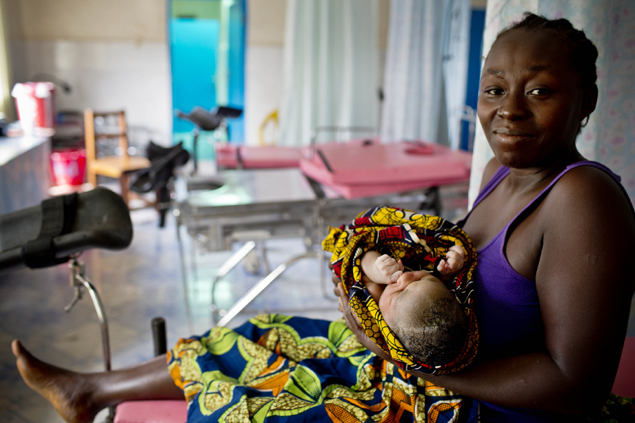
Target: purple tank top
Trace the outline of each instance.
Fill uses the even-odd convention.
[[[505,255],[505,245],[510,227],[519,223],[528,215],[527,210],[531,207],[540,203],[548,194],[551,189],[564,174],[577,166],[591,166],[603,170],[615,179],[619,184],[620,178],[599,162],[583,161],[569,165],[539,194],[504,227],[489,243],[477,252],[478,258],[474,280],[475,310],[480,332],[479,357],[488,358],[534,352],[544,347],[543,324],[535,281],[525,278],[512,268]],[[540,422],[565,421],[567,417],[550,413],[502,407],[481,401],[481,422]],[[509,168],[501,166],[475,200],[473,210],[486,197],[487,197],[510,172]],[[465,221],[469,218],[469,214],[457,224],[462,227]]]

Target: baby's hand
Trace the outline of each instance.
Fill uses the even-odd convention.
[[[451,247],[447,254],[445,259],[441,260],[437,268],[438,272],[446,276],[451,276],[455,274],[464,266],[465,262],[466,255],[465,250],[461,247],[456,245]]]
[[[403,273],[404,267],[401,260],[397,261],[389,255],[384,254],[378,258],[375,262],[375,267],[377,274],[382,276],[381,281],[377,281],[377,283],[383,283],[387,284],[391,283],[396,282]]]

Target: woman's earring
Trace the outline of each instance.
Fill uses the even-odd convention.
[[[589,115],[587,115],[581,122],[581,126],[582,128],[586,127],[586,126],[588,123],[589,119]]]

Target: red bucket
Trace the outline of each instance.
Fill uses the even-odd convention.
[[[86,162],[86,153],[84,149],[73,149],[69,150],[62,150],[52,152],[50,157],[52,181],[55,186],[62,185],[81,185],[84,181]]]

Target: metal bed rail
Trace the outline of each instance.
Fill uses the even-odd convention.
[[[316,237],[311,244],[319,246],[317,250],[309,250],[304,253],[292,256],[269,273],[237,301],[228,311],[219,313],[222,317],[215,325],[220,326],[225,326],[240,313],[259,295],[296,262],[309,258],[319,260],[319,276],[321,291],[324,298],[331,299],[327,294],[325,279],[326,253],[321,250],[321,240],[327,233],[327,226],[338,226],[345,222],[350,221],[362,210],[383,203],[405,208],[423,211],[438,207],[438,191],[435,187],[408,193],[349,200],[341,198],[320,200],[316,204]]]
[[[289,169],[283,174],[290,179],[298,178],[303,180],[311,195],[301,194],[305,199],[300,200],[292,198],[271,202],[253,201],[247,204],[222,205],[204,204],[192,198],[186,198],[176,207],[177,227],[183,228],[192,242],[192,254],[231,250],[234,243],[241,242],[242,246],[223,263],[212,278],[210,310],[213,324],[226,325],[293,264],[306,258],[319,259],[321,293],[325,299],[333,299],[327,292],[324,270],[326,263],[325,253],[321,249],[321,241],[327,233],[328,226],[338,226],[351,220],[362,210],[381,204],[435,213],[439,211],[438,191],[436,187],[355,199],[327,198],[319,188],[319,184],[311,184],[298,169]],[[258,248],[267,274],[227,311],[217,305],[217,285],[229,272]],[[290,257],[269,273],[264,243],[268,240],[298,238],[303,239],[306,250]],[[179,237],[184,287],[187,293],[188,268],[183,247],[184,240],[179,229]],[[251,170],[252,175],[266,175],[267,170]],[[247,184],[253,184],[257,177],[243,178]],[[191,326],[191,308],[187,303],[188,322]],[[192,257],[191,270],[194,275],[197,271]]]

